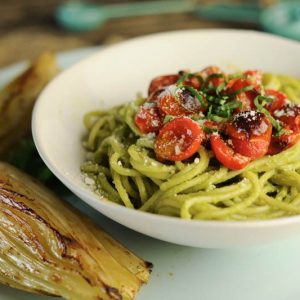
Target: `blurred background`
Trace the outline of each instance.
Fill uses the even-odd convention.
[[[300,0],[247,0],[217,1],[201,0],[197,1],[181,0],[134,1],[116,0],[110,1],[92,0],[88,1],[36,0],[0,0],[0,68],[20,60],[33,58],[44,50],[63,51],[76,48],[115,43],[133,37],[158,32],[183,29],[200,28],[237,28],[269,31],[295,39],[300,39]]]

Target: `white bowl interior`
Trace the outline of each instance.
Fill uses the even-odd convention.
[[[104,49],[60,74],[48,85],[39,98],[34,110],[33,121],[33,134],[38,151],[48,166],[60,180],[84,201],[107,216],[122,224],[142,233],[164,240],[185,245],[203,247],[230,247],[259,244],[285,237],[300,230],[300,217],[296,217],[267,221],[241,222],[189,221],[143,213],[122,207],[101,199],[84,184],[80,171],[80,165],[84,160],[85,154],[81,144],[81,138],[84,132],[83,116],[86,112],[96,109],[104,109],[125,102],[132,101],[138,92],[145,94],[150,80],[156,75],[172,73],[182,69],[188,69],[195,71],[212,64],[228,69],[260,69],[271,72],[287,74],[300,77],[298,59],[300,52],[300,44],[292,41],[253,31],[231,30],[190,30],[153,35],[136,39]]]

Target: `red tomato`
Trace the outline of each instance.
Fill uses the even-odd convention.
[[[298,105],[287,104],[279,110],[274,111],[274,114],[275,118],[276,118],[285,124],[288,125],[291,130],[296,131],[300,131],[300,106]]]
[[[248,79],[238,78],[230,80],[227,84],[227,92],[230,94],[235,93],[249,86],[253,86],[251,81]],[[250,91],[252,91],[251,89]]]
[[[210,76],[216,74],[222,74],[222,72],[220,68],[216,66],[210,66],[200,71],[200,75],[205,79],[206,79]],[[211,87],[211,86],[215,88],[217,87],[225,81],[226,80],[222,77],[212,77],[206,83],[206,87]]]
[[[143,133],[157,132],[162,126],[163,124],[163,117],[159,111],[158,107],[156,106],[147,106],[144,105],[139,107],[138,111],[135,117],[135,122],[140,131]]]
[[[251,111],[243,112],[236,115],[233,122],[227,125],[227,132],[231,139],[234,150],[240,154],[248,157],[252,159],[260,158],[266,154],[271,140],[272,132],[272,126],[268,118],[259,112]]]
[[[261,135],[253,136],[251,138],[247,139],[239,140],[241,139],[232,139],[233,146],[236,152],[237,152],[252,159],[256,159],[264,156],[268,151],[269,146],[270,144],[272,132],[272,126],[270,125],[265,133]]]
[[[173,75],[168,75],[160,76],[156,77],[152,80],[148,89],[148,95],[150,95],[154,93],[156,91],[166,86],[174,84],[178,81],[179,77],[179,75],[177,74],[171,74]]]
[[[260,88],[260,86],[262,83],[262,72],[258,70],[249,70],[243,73],[246,77],[246,78],[250,80],[255,87]]]
[[[192,86],[194,88],[198,90],[202,87],[201,86],[202,82],[195,76],[193,76],[184,81],[184,85]]]
[[[174,116],[181,116],[194,114],[199,112],[204,111],[204,109],[198,99],[194,96],[187,90],[176,90],[176,87],[171,86],[164,89],[157,98],[159,108],[163,113],[168,114]]]
[[[182,106],[179,99],[175,95],[175,91],[172,90],[168,88],[164,90],[163,90],[159,96],[157,98],[158,102],[158,106],[160,110],[160,111],[168,115],[177,116],[183,116],[187,114],[187,110]]]
[[[226,126],[226,132],[229,136],[230,138],[241,139],[245,139],[247,138],[247,134],[243,131],[237,129],[232,123],[228,123]]]
[[[210,120],[206,120],[203,124],[203,126],[208,128],[211,129],[217,130],[219,131],[224,129],[224,123],[218,123]]]
[[[230,93],[235,92],[231,90],[234,84],[236,83],[237,79],[237,78],[233,79],[232,79],[227,82],[226,89],[228,93]]]
[[[246,91],[243,92],[242,90],[252,85],[252,83],[249,79],[245,79],[237,78],[239,79],[234,79],[229,81],[227,85],[227,92],[230,94],[238,93],[236,96],[237,100],[241,102],[242,104],[242,108],[240,109],[236,109],[236,112],[244,111],[249,110],[253,108],[255,108],[254,101],[255,97],[259,94],[258,93],[254,88],[252,90]]]
[[[212,149],[218,161],[226,167],[232,170],[239,170],[244,168],[250,163],[251,159],[238,153],[235,153],[218,134],[212,134],[210,140]]]
[[[172,120],[163,126],[158,135],[155,142],[155,147],[154,149],[158,159],[162,160],[179,161],[184,160],[192,156],[199,148],[202,142],[204,134],[202,130],[198,124],[189,118],[184,117],[180,117]]]
[[[252,109],[255,107],[254,102],[255,97],[256,99],[257,94],[253,91],[249,91],[242,93],[237,96],[237,100],[238,100],[242,103],[242,107],[241,109],[237,108],[236,111],[236,112],[243,111],[247,110]]]
[[[268,154],[274,155],[292,146],[300,140],[300,106],[298,105],[287,104],[282,107],[278,109],[273,112],[274,117],[278,119],[283,125],[286,132],[279,137],[272,137],[271,143],[268,152]]]
[[[285,105],[286,101],[287,98],[285,94],[279,91],[268,89],[265,90],[265,95],[271,98],[272,98],[272,102],[268,103],[266,106],[266,107],[272,114],[275,110],[279,110]]]
[[[269,144],[268,154],[273,155],[281,152],[289,148],[295,144],[299,141],[300,141],[300,132],[292,131],[287,127],[286,126],[287,133],[279,137],[272,137],[270,145]]]
[[[164,88],[160,89],[159,89],[155,91],[151,94],[149,95],[147,100],[150,102],[157,102],[160,95],[164,90]]]
[[[213,74],[220,73],[222,73],[221,69],[217,66],[209,66],[205,68],[198,73],[204,78],[204,79]]]
[[[225,128],[226,124],[227,123],[218,123],[213,121],[207,120],[203,123],[203,127],[209,130],[205,131],[205,140],[208,141],[209,141],[211,134],[213,134],[215,132],[223,132]]]
[[[206,80],[206,87],[209,88],[216,88],[220,85],[225,82],[225,79],[222,77],[214,77],[210,78],[207,82]]]

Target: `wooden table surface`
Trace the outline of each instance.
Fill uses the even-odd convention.
[[[156,16],[146,16],[112,20],[105,23],[101,28],[88,32],[77,33],[65,31],[56,24],[53,17],[55,9],[62,0],[0,0],[0,68],[15,62],[26,59],[31,59],[36,56],[44,50],[60,51],[88,46],[113,43],[136,36],[157,32],[182,29],[201,28],[250,28],[255,29],[254,25],[207,21],[188,13]],[[123,1],[106,1],[110,3]],[[101,3],[105,1],[95,1]]]

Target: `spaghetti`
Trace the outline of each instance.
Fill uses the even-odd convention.
[[[161,159],[157,154],[157,138],[162,129],[142,133],[137,120],[137,114],[141,106],[149,105],[149,95],[147,99],[139,97],[133,102],[115,107],[106,111],[94,111],[85,115],[84,122],[87,132],[84,142],[84,146],[88,151],[87,160],[81,167],[81,171],[87,176],[86,181],[100,195],[109,200],[127,207],[158,214],[179,217],[186,219],[217,220],[240,220],[269,219],[300,214],[300,143],[296,142],[272,153],[274,155],[261,155],[257,158],[249,160],[245,166],[235,168],[226,166],[216,159],[216,153],[204,141],[190,157],[178,160],[174,149],[175,159]],[[285,76],[280,76],[269,74],[264,74],[262,80],[262,88],[280,90],[286,93],[287,97],[295,103],[300,104],[300,80]],[[283,137],[288,134],[280,120],[278,131],[273,128],[273,134],[275,141],[280,139],[280,129]],[[194,77],[182,73],[173,80],[180,84],[184,81],[195,82]],[[153,91],[149,91],[150,97],[157,97],[157,92],[162,86],[154,88],[152,83]],[[163,118],[166,124],[171,123],[174,116],[168,120],[169,114]],[[210,126],[210,136],[219,135]],[[240,107],[233,105],[231,112],[237,112]],[[221,118],[216,109],[211,115]],[[210,76],[211,79],[222,79],[221,76]],[[277,108],[277,114],[284,112],[283,108]],[[203,111],[197,109],[197,115],[203,116]],[[247,93],[247,88],[235,93]],[[203,119],[193,121],[203,125]],[[204,98],[210,104],[206,94]],[[216,122],[223,125],[223,120]],[[158,126],[155,121],[152,126]],[[199,82],[203,82],[199,75]],[[265,116],[263,109],[261,113]]]

